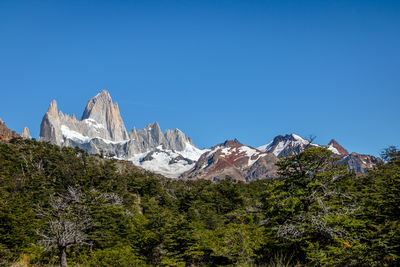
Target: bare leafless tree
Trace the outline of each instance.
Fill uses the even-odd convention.
[[[58,249],[60,258],[60,266],[67,266],[67,248],[75,246],[90,245],[90,243],[84,231],[94,225],[89,214],[89,210],[85,204],[86,197],[80,190],[70,187],[69,187],[66,193],[50,197],[49,205],[47,208],[41,207],[37,207],[37,214],[42,217],[47,221],[46,227],[37,231],[38,235],[42,238],[40,242],[45,249]]]

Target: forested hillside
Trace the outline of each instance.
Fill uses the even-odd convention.
[[[90,156],[83,150],[56,146],[31,140],[18,139],[0,143],[0,265],[8,266],[19,263],[25,263],[34,266],[65,265],[98,266],[216,266],[220,265],[259,266],[281,266],[285,265],[312,266],[394,266],[400,264],[400,153],[394,148],[387,149],[384,154],[385,161],[365,175],[358,175],[337,164],[331,152],[323,148],[310,148],[299,154],[287,157],[278,162],[279,179],[254,181],[249,183],[236,182],[228,178],[218,183],[205,180],[187,180],[167,179],[136,168],[129,162],[106,159],[99,156]]]

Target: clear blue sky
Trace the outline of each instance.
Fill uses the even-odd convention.
[[[63,112],[80,117],[88,99],[105,88],[119,104],[122,116],[129,131],[134,126],[141,128],[151,122],[158,121],[162,128],[179,128],[190,136],[199,147],[209,147],[227,139],[237,138],[243,143],[253,146],[263,145],[276,135],[294,132],[304,136],[312,134],[317,136],[316,142],[326,144],[332,137],[351,151],[377,155],[386,145],[400,145],[400,1],[233,1],[102,1],[98,0],[36,1],[2,0],[0,4],[0,79],[1,101],[0,116],[9,127],[20,132],[26,124],[35,138],[39,135],[40,122],[52,99],[56,99]]]

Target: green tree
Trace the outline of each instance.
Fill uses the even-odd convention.
[[[295,155],[283,159],[278,163],[280,179],[269,183],[265,194],[264,205],[266,213],[265,226],[268,238],[267,245],[271,249],[266,249],[268,257],[272,258],[278,251],[284,251],[294,255],[296,259],[316,265],[325,264],[333,265],[348,264],[358,264],[360,259],[354,256],[354,251],[348,253],[348,250],[364,249],[358,240],[355,229],[363,227],[363,223],[353,217],[358,208],[355,196],[350,189],[354,175],[343,166],[337,164],[337,160],[329,149],[314,147]]]
[[[394,147],[390,147],[385,149],[382,156],[386,163],[382,163],[373,170],[362,180],[363,184],[362,189],[362,197],[363,209],[362,218],[368,221],[368,233],[366,238],[369,242],[369,249],[366,257],[372,258],[374,264],[382,266],[394,266],[400,264],[400,151]]]

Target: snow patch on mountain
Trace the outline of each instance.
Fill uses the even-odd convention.
[[[61,132],[63,136],[65,139],[69,139],[76,142],[81,144],[86,143],[88,143],[91,139],[90,137],[82,135],[81,133],[71,130],[70,128],[64,125],[61,125]]]
[[[209,149],[204,149],[202,150],[189,143],[186,143],[185,145],[185,149],[182,151],[178,151],[176,152],[184,157],[194,161],[197,161],[203,153],[210,151]]]
[[[269,148],[273,141],[270,142],[257,148],[259,150],[264,152],[268,149],[266,148]]]
[[[179,154],[171,151],[164,151],[160,150],[153,153],[150,160],[143,160],[149,153],[143,153],[135,155],[129,159],[134,164],[143,168],[150,171],[163,175],[170,178],[178,178],[181,173],[188,170],[194,166],[194,163],[190,164],[184,160],[178,160],[172,164],[171,161],[173,159],[179,157]]]
[[[239,148],[239,152],[243,152],[245,153],[248,158],[249,156],[248,166],[251,166],[263,156],[266,154],[262,153],[261,153],[255,149],[251,148],[247,146],[243,146]]]
[[[87,118],[89,119],[84,119],[83,122],[87,123],[89,126],[95,128],[97,130],[103,128],[105,129],[106,127],[103,125],[94,120],[95,119]]]
[[[123,144],[128,142],[129,140],[116,141],[108,140],[98,136],[92,137],[85,136],[78,132],[70,129],[69,127],[65,125],[61,125],[61,132],[64,138],[78,143],[81,144],[89,143],[91,140],[98,139],[102,141],[107,144]]]
[[[341,153],[339,153],[339,152],[336,148],[331,145],[330,145],[326,147],[328,148],[327,149],[333,152],[334,154],[341,155]]]
[[[300,143],[298,144],[308,145],[310,142],[298,135],[294,134],[292,134],[293,138],[298,142]]]
[[[203,153],[208,151],[207,149],[201,150],[197,148],[190,144],[186,144],[186,148],[182,151],[176,151],[167,149],[163,149],[161,145],[154,149],[145,153],[141,153],[135,155],[129,159],[134,164],[145,169],[165,176],[169,178],[177,178],[183,173],[191,169]]]
[[[272,153],[276,156],[285,156],[290,153],[294,151],[300,151],[304,150],[305,147],[310,145],[315,147],[320,145],[311,143],[307,140],[296,134],[289,134],[291,135],[279,136],[275,137],[272,141],[265,145],[258,147],[257,149],[263,152]]]

